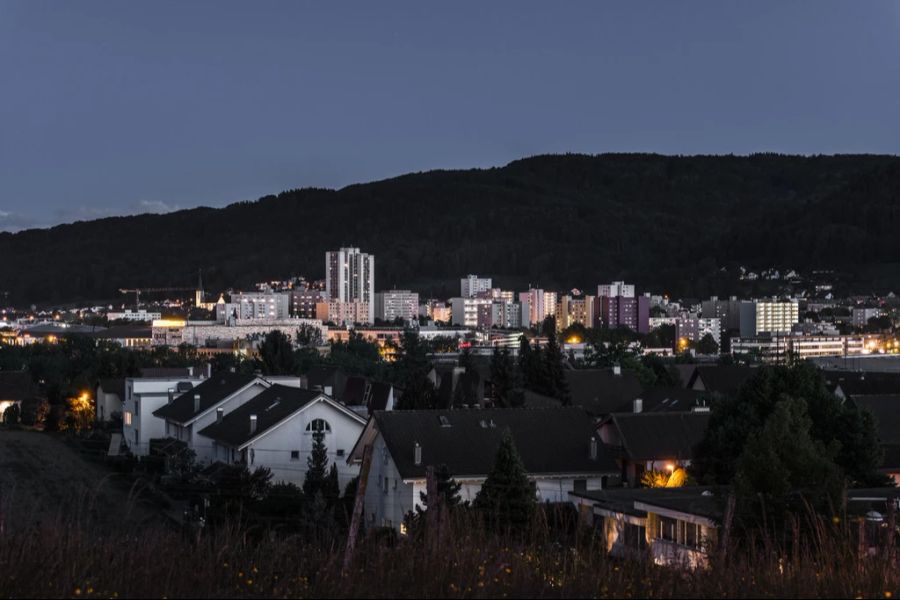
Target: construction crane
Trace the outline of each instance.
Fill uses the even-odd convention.
[[[133,293],[135,294],[135,310],[139,310],[139,302],[141,293],[175,292],[191,291],[195,291],[196,287],[148,287],[146,288],[123,288],[119,289],[119,292],[124,294]]]

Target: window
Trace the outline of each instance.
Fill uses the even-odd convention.
[[[385,476],[384,480],[384,484],[383,491],[384,489],[384,494],[387,495],[389,490],[389,478]]]
[[[300,457],[300,451],[298,450],[292,450],[290,456],[291,461],[299,461]]]
[[[666,517],[659,517],[657,534],[657,538],[668,541],[675,542],[677,541],[677,520]]]
[[[345,450],[343,449],[338,449],[336,452],[336,456],[338,457],[342,457],[345,456]]]
[[[129,411],[125,411],[123,419],[125,425],[127,426],[131,426],[132,424],[132,413]]]
[[[318,432],[329,433],[331,432],[331,428],[329,423],[323,419],[316,418],[307,425],[306,430],[308,432]]]

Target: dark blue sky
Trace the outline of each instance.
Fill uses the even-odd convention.
[[[419,170],[500,165],[526,155],[556,152],[649,151],[680,154],[773,151],[792,153],[900,153],[900,2],[710,2],[700,3],[502,2],[305,4],[298,2],[56,2],[0,0],[0,231],[103,216],[205,205],[218,206],[296,187],[345,185]]]

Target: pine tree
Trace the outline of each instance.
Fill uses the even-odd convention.
[[[488,525],[500,531],[515,531],[522,532],[530,526],[532,517],[536,508],[535,484],[529,479],[511,434],[508,429],[504,434],[497,452],[494,463],[473,504],[483,515]]]
[[[526,337],[523,334],[520,340],[520,345],[518,361],[518,369],[522,385],[526,388],[535,391],[540,391],[541,383],[541,369],[542,367],[539,353],[534,350]]]
[[[327,448],[324,443],[324,431],[315,431],[313,434],[313,444],[311,454],[307,460],[308,468],[303,485],[303,490],[307,497],[313,498],[317,492],[321,492],[325,484],[326,474],[328,463]]]
[[[435,476],[437,491],[444,508],[450,510],[460,505],[462,501],[460,494],[461,486],[452,476],[446,464],[442,464],[435,469]],[[427,492],[420,492],[421,506],[416,506],[416,512],[420,515],[427,511],[431,507]]]
[[[492,356],[490,368],[492,384],[493,384],[493,398],[496,406],[503,407],[510,407],[515,405],[516,397],[514,393],[517,387],[517,373],[507,348],[504,347],[500,348],[495,348]]]
[[[337,506],[336,505],[340,497],[340,488],[337,467],[333,462],[327,476],[324,481],[322,489],[323,496],[329,507]]]
[[[564,357],[555,332],[555,321],[554,317],[548,317],[545,322],[545,329],[549,333],[547,345],[542,353],[542,361],[544,365],[543,373],[546,379],[542,382],[542,393],[557,398],[564,406],[570,404],[571,398],[563,366]]]

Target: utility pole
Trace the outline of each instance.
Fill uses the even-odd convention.
[[[364,448],[354,507],[350,524],[343,566],[343,570],[346,575],[352,561],[359,530],[363,516],[364,505],[367,483],[372,460],[373,447],[368,443]]]

